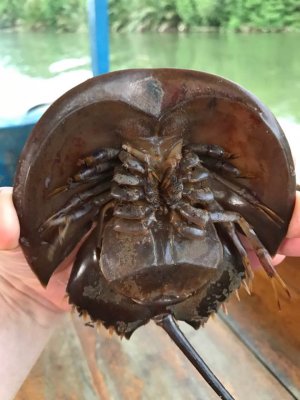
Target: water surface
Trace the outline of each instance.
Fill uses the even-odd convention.
[[[114,34],[111,38],[111,69],[158,67],[170,67],[196,69],[218,74],[237,82],[254,93],[270,107],[277,116],[292,118],[300,123],[300,54],[299,50],[300,34],[294,33],[262,34],[226,34],[210,33],[170,34],[143,33],[145,34]],[[43,33],[8,33],[0,32],[0,97],[2,101],[11,90],[18,100],[20,96],[30,98],[36,90],[44,90],[44,86],[40,87],[41,82],[60,77],[57,86],[65,81],[75,82],[86,79],[89,74],[89,44],[88,35],[84,33],[73,34]],[[51,96],[56,91],[51,88]],[[29,93],[30,83],[33,87]],[[42,94],[49,99],[46,92]],[[18,93],[14,92],[18,85]],[[25,91],[21,89],[24,83]]]
[[[112,34],[111,39],[111,70],[128,68],[163,67],[186,68],[205,71],[221,75],[240,84],[255,94],[269,107],[284,126],[293,143],[297,148],[299,126],[300,122],[300,54],[299,49],[300,33],[256,34],[242,34],[194,33],[184,34],[132,33],[130,34]],[[28,109],[36,104],[52,102],[68,89],[91,76],[89,51],[89,39],[87,33],[66,34],[50,33],[32,33],[28,32],[16,33],[0,32],[0,118],[22,114]]]

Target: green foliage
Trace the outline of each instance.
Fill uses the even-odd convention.
[[[295,28],[300,30],[300,5],[299,1],[291,0],[286,0],[284,1],[285,7],[285,11],[283,19],[284,26],[286,27],[290,27]]]
[[[212,26],[220,25],[221,22],[219,18],[220,6],[220,1],[218,0],[195,0],[195,5],[196,13],[199,17],[203,25]]]
[[[200,19],[196,12],[196,9],[195,4],[196,0],[175,0],[176,10],[180,18],[185,25],[188,26],[198,25],[200,23]]]
[[[115,31],[139,31],[154,30],[158,31],[192,29],[202,27],[218,27],[236,30],[256,30],[263,31],[289,29],[300,29],[300,5],[299,0],[159,0],[109,0],[109,9],[111,29]],[[0,28],[14,27],[15,25],[22,24],[31,29],[54,29],[60,31],[76,31],[87,24],[86,7],[87,0],[25,0],[21,2],[17,0],[0,0]]]
[[[58,0],[25,0],[23,17],[26,24],[31,28],[37,28],[41,27],[52,28],[61,31],[75,31],[80,27],[84,25],[86,20],[86,0],[70,0],[66,1]]]
[[[159,2],[155,0],[145,0],[147,1],[133,0],[130,1],[126,0],[109,0],[110,21],[111,29],[114,31],[120,31],[120,30],[129,32],[136,31],[157,30],[176,29],[180,18],[177,15],[174,1],[170,0],[160,0]]]
[[[86,0],[25,0],[21,2],[17,0],[0,0],[0,27],[5,28],[14,26],[18,23],[21,23],[31,29],[48,28],[54,29],[58,31],[75,31],[87,24]]]
[[[153,29],[158,30],[166,24],[168,28],[184,27],[186,29],[192,29],[196,27],[208,27],[208,26],[229,28],[235,30],[260,30],[265,31],[274,30],[278,30],[291,27],[300,28],[300,11],[299,0],[182,0],[162,0],[158,1],[150,0],[133,0],[129,3],[128,0],[110,0],[110,13],[112,28],[115,31],[130,31],[149,30]]]
[[[19,1],[17,0],[0,0],[0,28],[8,28],[15,25],[19,19],[21,15],[21,10],[19,6]]]
[[[265,1],[257,0],[226,0],[226,7],[228,18],[224,25],[237,30],[249,29],[250,30],[280,30],[289,27],[299,27],[300,23],[300,8],[298,0],[263,0]],[[297,13],[297,8],[298,10],[298,16]]]

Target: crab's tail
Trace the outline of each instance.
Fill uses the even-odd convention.
[[[199,355],[188,340],[180,329],[178,325],[171,314],[167,314],[154,318],[156,324],[163,328],[170,337],[176,344],[194,366],[206,381],[221,399],[226,400],[235,400],[208,367],[204,361]]]

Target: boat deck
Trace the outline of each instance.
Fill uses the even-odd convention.
[[[15,400],[151,400],[155,399],[166,400],[213,400],[219,398],[207,385],[163,331],[152,322],[134,333],[130,341],[110,335],[103,327],[97,335],[94,329],[85,327],[79,319],[66,316],[62,327],[58,329],[44,351],[17,395]],[[255,278],[251,297],[242,288],[240,292],[240,303],[234,296],[227,305],[229,316],[220,311],[219,315],[208,322],[205,328],[196,331],[184,324],[180,324],[191,342],[236,400],[279,400],[300,399],[300,258],[289,258],[278,268],[281,275],[289,285],[293,294],[293,302],[282,299],[282,311],[278,311],[271,286],[263,273],[257,272]]]

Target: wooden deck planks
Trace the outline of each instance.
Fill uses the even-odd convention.
[[[55,333],[42,354],[16,397],[17,400],[97,400],[98,398],[91,384],[91,375],[89,371],[85,356],[81,348],[80,343],[69,317],[66,317],[63,324]]]
[[[218,398],[207,386],[197,373],[166,335],[152,324],[136,334],[132,341],[122,346],[122,352],[126,357],[126,363],[123,368],[128,368],[143,379],[145,387],[142,396],[133,397],[139,399],[152,399],[157,398],[166,399],[214,399]],[[254,386],[260,394],[260,399],[289,399],[290,397],[249,351],[221,321],[219,319],[209,322],[206,328],[197,332],[186,326],[184,330],[193,344],[221,380],[237,399],[251,399]],[[116,399],[131,399],[121,392]],[[109,367],[110,379],[114,374],[109,363],[104,364]],[[101,360],[101,352],[97,354],[97,358]],[[100,335],[100,341],[104,340]]]
[[[287,387],[296,398],[300,398],[300,258],[289,258],[283,264],[278,267],[278,271],[288,284],[291,289],[294,298],[289,302],[283,292],[281,298],[282,310],[279,312],[269,281],[262,272],[257,273],[253,285],[253,294],[250,298],[246,293],[241,290],[241,302],[233,301],[228,305],[229,313],[227,317],[223,316],[229,325],[233,330],[251,349],[258,358],[279,380],[283,385]]]
[[[115,336],[111,336],[104,328],[96,337],[95,330],[82,326],[81,322],[75,321],[75,328],[67,317],[63,326],[55,334],[17,396],[15,400],[73,400],[77,399],[149,400],[158,398],[164,400],[194,399],[213,400],[218,398],[198,375],[194,369],[162,330],[151,323],[137,331],[130,341],[121,340]],[[237,399],[283,400],[293,398],[273,376],[235,335],[224,322],[218,318],[209,322],[205,328],[195,331],[184,324],[182,324],[187,335],[213,370]]]

